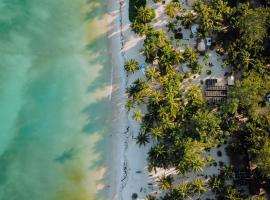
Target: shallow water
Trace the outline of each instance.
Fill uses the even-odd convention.
[[[0,200],[88,200],[97,199],[97,190],[96,186],[105,181],[96,173],[105,165],[107,140],[109,135],[108,124],[110,110],[108,94],[110,66],[108,62],[107,43],[106,39],[105,28],[102,24],[106,7],[104,2],[100,0],[93,0],[86,2],[76,0],[0,0],[0,121]]]

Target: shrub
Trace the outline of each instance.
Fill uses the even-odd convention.
[[[222,167],[224,166],[224,162],[220,161],[219,162],[219,166]]]
[[[211,73],[211,70],[206,70],[206,74],[209,75],[211,75],[212,71]]]
[[[137,193],[133,193],[132,195],[132,199],[134,199],[134,200],[138,198],[138,197]]]
[[[183,78],[185,79],[190,77],[191,74],[188,72],[186,73],[185,73]]]
[[[178,15],[179,16],[176,16],[177,21],[178,20],[181,20],[182,18],[182,17]]]
[[[174,36],[176,40],[177,39],[182,39],[183,38],[183,34],[180,32],[176,32]]]
[[[217,151],[217,156],[221,157],[222,156],[222,152],[221,151]]]

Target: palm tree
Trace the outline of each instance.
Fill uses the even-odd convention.
[[[152,81],[153,82],[160,76],[160,72],[159,71],[158,72],[156,68],[152,67],[148,67],[148,69],[147,67],[145,71],[146,73],[146,77],[147,79]]]
[[[212,191],[216,194],[222,191],[222,189],[223,185],[224,185],[222,180],[218,177],[216,175],[212,175],[214,176],[211,176],[209,182],[208,180],[208,184]]]
[[[162,99],[162,93],[161,92],[157,90],[158,91],[154,91],[152,94],[152,98],[151,99],[154,104],[159,104],[159,103]]]
[[[192,188],[195,194],[196,192],[199,196],[206,191],[205,184],[205,182],[200,179],[195,179],[193,183],[192,184]]]
[[[147,195],[146,198],[146,200],[155,200],[156,198],[155,197],[151,195]]]
[[[229,188],[228,186],[225,190],[225,195],[224,193],[225,200],[242,200],[242,199],[238,192],[233,188],[229,186]]]
[[[178,2],[172,2],[168,4],[167,3],[165,10],[166,8],[166,13],[169,17],[173,18],[176,17],[176,16],[181,9],[180,3]]]
[[[143,117],[143,115],[141,111],[142,110],[136,110],[138,111],[134,111],[133,115],[133,119],[137,121],[137,122],[141,122]]]
[[[226,165],[222,167],[220,173],[223,177],[227,180],[234,178],[234,175],[233,166],[226,166]]]
[[[126,61],[124,66],[125,70],[129,73],[133,73],[139,69],[139,64],[135,59],[131,59],[127,61]]]
[[[166,151],[164,145],[160,144],[158,144],[153,147],[152,146],[149,152],[148,152],[150,164],[152,162],[154,165],[155,163],[154,167],[161,166],[165,162],[166,156]]]
[[[155,18],[155,14],[154,10],[151,9],[147,7],[140,7],[138,10],[137,18],[136,19],[140,22],[144,23],[148,23],[153,19]]]
[[[177,190],[178,194],[181,199],[185,199],[190,198],[191,186],[189,183],[183,183],[179,185],[178,184]]]
[[[176,167],[176,169],[179,175],[180,174],[186,175],[189,171],[189,166],[187,162],[186,161],[182,161],[179,163],[178,164]]]
[[[170,190],[173,186],[173,177],[171,175],[167,176],[165,174],[163,175],[159,178],[159,182],[162,189],[164,191]]]
[[[195,173],[199,173],[199,172],[203,171],[204,164],[205,166],[204,160],[198,159],[194,159],[196,160],[192,161],[192,168]]]
[[[128,100],[125,106],[128,111],[130,111],[133,107],[134,109],[134,102],[130,100]]]
[[[149,144],[149,138],[148,134],[142,131],[141,130],[136,138],[136,142],[139,146],[143,146],[141,145],[145,146],[148,142]]]
[[[192,13],[187,13],[184,17],[183,15],[182,21],[182,25],[186,28],[190,28],[194,22],[196,18]]]
[[[168,32],[172,31],[173,32],[175,28],[175,23],[173,21],[169,21],[167,25],[165,26],[168,28]]]
[[[155,127],[157,128],[152,128],[151,131],[151,136],[156,140],[160,139],[163,135],[163,133],[160,127]]]

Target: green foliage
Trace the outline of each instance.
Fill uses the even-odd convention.
[[[155,14],[154,10],[147,7],[140,7],[137,11],[137,15],[135,19],[136,22],[137,20],[137,22],[145,24],[150,22],[151,20],[155,18]]]
[[[240,81],[236,81],[235,87],[229,91],[229,96],[228,101],[226,106],[228,111],[232,113],[235,113],[236,108],[240,111],[247,111],[249,116],[253,118],[257,118],[260,107],[259,103],[262,102],[270,90],[270,82],[268,77],[264,77],[260,76],[261,75],[256,72],[252,71],[242,80]]]
[[[135,200],[138,198],[138,194],[137,193],[133,193],[132,195],[132,199]]]
[[[223,134],[220,126],[221,122],[220,117],[216,116],[215,112],[211,111],[204,110],[200,110],[196,112],[196,114],[192,116],[191,121],[191,129],[192,133],[202,141],[206,142],[210,142],[210,138],[213,140],[217,139],[217,140],[221,139],[221,137]],[[214,140],[213,142],[212,140],[210,144],[213,144]],[[211,135],[211,137],[208,136]]]
[[[260,129],[256,129],[252,134],[249,140],[252,144],[251,148],[249,150],[250,154],[251,152],[253,162],[256,164],[261,171],[264,176],[268,178],[270,178],[270,139],[269,132],[267,133],[261,133],[264,132]]]
[[[199,57],[199,53],[195,50],[193,50],[190,46],[186,45],[185,46],[184,57],[188,67],[191,68],[192,73],[199,73],[201,71],[201,67],[198,61]]]
[[[181,30],[176,29],[179,18],[187,29],[195,22],[199,23],[198,38],[218,35],[215,39],[216,45],[225,56],[226,67],[230,66],[237,77],[241,77],[234,86],[230,87],[227,100],[220,108],[213,110],[206,107],[200,89],[195,86],[185,88],[182,84],[183,78],[188,78],[188,73],[183,77],[176,71],[181,63],[186,63],[193,73],[201,73],[201,67],[198,61],[200,54],[189,46],[185,47],[184,54],[178,51],[164,32],[155,30],[148,24],[153,18],[153,12],[144,6],[138,7],[136,17],[131,26],[138,33],[146,36],[142,52],[150,66],[146,70],[146,80],[138,79],[127,89],[128,97],[128,102],[126,106],[130,109],[143,103],[147,103],[147,113],[143,116],[139,113],[133,115],[141,122],[141,131],[136,139],[139,145],[144,145],[154,139],[154,144],[148,153],[149,171],[158,167],[166,169],[174,166],[179,174],[185,174],[191,171],[198,173],[211,162],[204,154],[217,144],[221,144],[228,135],[234,135],[229,144],[231,152],[244,153],[248,151],[252,156],[252,160],[258,167],[264,176],[269,178],[270,172],[270,149],[269,134],[270,112],[265,101],[265,97],[270,91],[269,69],[265,65],[270,62],[269,53],[266,48],[270,40],[265,36],[269,25],[269,9],[265,8],[251,9],[248,5],[244,4],[237,8],[228,6],[226,0],[197,0],[193,6],[194,12],[190,12],[181,16],[176,17],[181,10],[179,2],[173,2],[166,5],[166,13],[177,20],[168,22],[167,29],[180,37]],[[175,200],[191,198],[194,193],[201,195],[205,190],[206,182],[198,179],[193,182],[172,186],[172,180],[165,176],[160,181],[162,188],[168,192],[160,199],[167,200]],[[233,177],[232,168],[220,164],[220,175],[211,177],[207,183],[216,195],[216,199],[244,199],[233,187],[226,185],[226,181]],[[209,63],[206,55],[204,59],[205,64]],[[211,71],[209,69],[206,74],[210,75]],[[239,131],[244,134],[238,136]]]
[[[173,186],[173,177],[169,175],[170,176],[162,175],[159,179],[160,186],[164,192],[165,191],[166,191],[172,188]]]
[[[141,23],[136,21],[134,21],[131,25],[131,27],[133,31],[141,36],[142,36],[149,33],[150,32],[152,32],[154,30],[152,26],[148,24]]]
[[[135,120],[139,122],[141,122],[143,117],[143,115],[141,111],[142,110],[136,110],[138,111],[134,111],[133,118]]]
[[[129,19],[132,23],[135,20],[138,13],[138,8],[143,7],[147,6],[146,5],[146,0],[129,0]]]
[[[133,73],[137,71],[138,69],[139,71],[139,64],[135,59],[131,59],[127,61],[126,61],[124,66],[125,70],[129,73]]]
[[[167,45],[169,45],[169,40],[166,34],[162,31],[152,31],[147,34],[145,39],[144,42],[144,46],[143,50],[142,50],[147,62],[153,62],[154,60],[158,55],[158,53],[159,49],[163,48]]]
[[[182,17],[182,19],[181,24],[187,29],[191,28],[192,24],[195,22],[196,18],[194,14],[190,12],[186,14]]]
[[[207,71],[206,69],[206,74],[209,75],[211,75],[212,71],[208,69]]]
[[[145,146],[148,142],[149,144],[149,138],[148,134],[142,131],[141,130],[136,138],[136,142],[139,146],[143,146],[141,145]]]
[[[193,6],[194,11],[197,13],[197,18],[199,19],[200,23],[200,30],[205,37],[207,32],[217,32],[221,31],[226,28],[227,21],[226,20],[232,13],[232,9],[228,6],[226,1],[222,0],[215,0],[211,1],[203,0],[197,0]]]
[[[236,25],[239,31],[240,35],[241,42],[243,42],[243,44],[247,49],[254,48],[254,46],[258,46],[262,44],[263,40],[266,38],[267,34],[267,26],[269,26],[269,17],[270,13],[268,8],[265,8],[261,7],[254,9],[249,7],[249,4],[242,4],[240,10],[241,14],[238,20],[237,21]]]
[[[170,2],[172,3],[167,4],[165,8],[166,12],[166,13],[169,17],[173,18],[177,16],[178,12],[180,12],[181,8],[181,6],[179,2]]]

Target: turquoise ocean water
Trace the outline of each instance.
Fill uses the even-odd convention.
[[[98,172],[101,167],[105,165],[107,140],[109,136],[108,122],[110,114],[110,107],[108,95],[108,89],[110,81],[110,68],[108,56],[105,28],[102,24],[106,7],[105,0],[44,0],[0,0],[0,140],[0,200],[92,200],[97,199],[97,185],[105,181]]]

